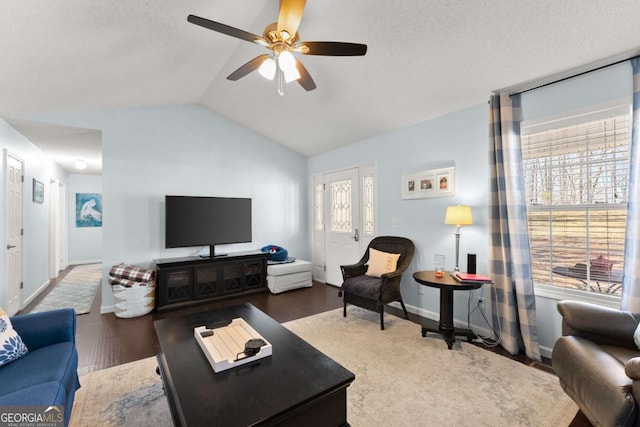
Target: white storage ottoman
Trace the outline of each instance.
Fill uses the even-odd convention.
[[[297,260],[292,263],[276,264],[268,265],[267,270],[267,283],[270,291],[275,294],[294,289],[312,286],[312,263],[304,260]]]

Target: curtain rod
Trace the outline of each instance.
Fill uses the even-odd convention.
[[[510,94],[510,97],[518,95],[542,88],[548,86],[555,84],[574,78],[610,67],[640,57],[640,55],[636,55],[631,57],[620,60],[607,64],[591,69],[572,75],[550,82],[543,84],[539,85],[535,87],[524,90]]]

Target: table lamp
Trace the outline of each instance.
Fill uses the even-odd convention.
[[[450,225],[456,225],[456,252],[455,271],[459,271],[459,252],[460,230],[461,225],[472,225],[473,223],[471,210],[470,206],[459,206],[451,206],[447,207],[445,219],[445,224]]]

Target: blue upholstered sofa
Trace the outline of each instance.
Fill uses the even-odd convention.
[[[65,426],[69,423],[75,392],[80,386],[77,373],[78,355],[75,344],[76,314],[71,308],[16,316],[10,319],[14,329],[18,332],[30,352],[16,360],[0,367],[0,405],[35,405],[64,406]]]

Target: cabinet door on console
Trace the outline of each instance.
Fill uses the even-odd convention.
[[[229,264],[221,265],[223,280],[222,278],[223,288],[223,293],[226,294],[241,292],[244,290],[244,265],[241,263],[237,263],[233,264]]]
[[[182,268],[180,269],[161,271],[158,279],[167,285],[158,289],[161,291],[159,297],[161,306],[185,301],[190,301],[192,298],[192,292],[193,268]]]
[[[255,262],[247,262],[244,264],[245,270],[245,285],[247,289],[253,289],[260,288],[264,287],[266,276],[266,272],[265,265],[264,261],[257,261]]]
[[[199,266],[195,268],[195,272],[196,278],[194,288],[194,299],[203,299],[215,297],[221,294],[220,290],[218,289],[219,277],[221,270],[219,266],[215,265],[209,265],[205,266]]]

